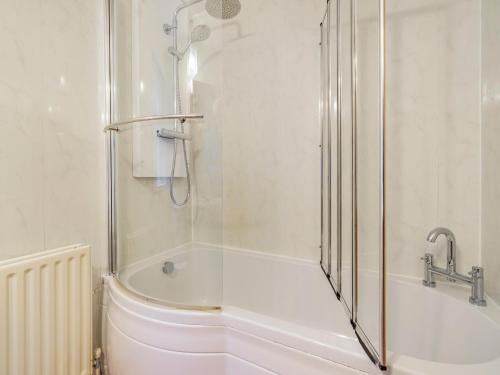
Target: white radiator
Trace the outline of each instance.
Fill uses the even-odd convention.
[[[0,262],[0,375],[91,375],[91,264],[89,246],[76,245]]]

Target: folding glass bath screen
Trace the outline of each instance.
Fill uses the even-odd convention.
[[[386,204],[385,187],[386,178],[385,125],[385,0],[355,0],[348,2],[329,0],[321,27],[321,192],[321,266],[337,297],[344,305],[358,338],[371,360],[382,369],[386,369]]]

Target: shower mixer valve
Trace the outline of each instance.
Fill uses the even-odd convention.
[[[420,259],[424,261],[424,274],[423,285],[432,288],[436,286],[434,275],[440,275],[452,282],[459,282],[471,286],[471,295],[469,299],[469,303],[479,306],[486,306],[486,301],[484,297],[484,269],[481,267],[473,266],[472,271],[468,273],[470,277],[462,275],[456,272],[456,242],[454,234],[448,229],[444,228],[436,228],[427,236],[427,241],[434,243],[441,234],[447,237],[447,263],[446,268],[442,268],[438,267],[433,264],[433,254],[427,253]]]

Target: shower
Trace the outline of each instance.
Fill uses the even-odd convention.
[[[207,25],[197,25],[191,32],[190,39],[186,46],[181,50],[178,49],[178,39],[177,37],[178,21],[177,17],[180,11],[203,1],[204,0],[193,0],[188,2],[184,2],[176,8],[172,23],[163,25],[164,32],[168,35],[172,34],[173,44],[167,51],[174,57],[173,71],[174,91],[174,105],[176,114],[183,114],[182,101],[180,91],[179,64],[193,43],[205,41],[210,37],[211,31]],[[180,139],[173,139],[174,144],[173,151],[173,158],[170,176],[170,197],[173,204],[177,206],[184,206],[189,201],[191,193],[191,183],[189,165],[187,157],[186,137]],[[241,10],[241,4],[239,0],[206,0],[205,5],[205,11],[211,16],[217,19],[228,20],[237,16]],[[182,201],[178,201],[174,194],[173,185],[176,165],[177,151],[177,140],[182,141],[182,146],[186,176],[187,187],[185,196]],[[180,128],[180,133],[184,133],[184,120],[179,123],[175,121],[175,132]]]
[[[189,49],[193,43],[207,40],[210,36],[211,32],[210,28],[206,25],[198,25],[192,30],[191,34],[190,39],[185,48],[180,51],[177,50],[173,47],[169,47],[168,51],[171,55],[176,56],[178,60],[182,60],[185,54]]]
[[[239,0],[207,0],[205,4],[205,9],[209,15],[215,18],[219,18],[225,20],[233,18],[238,15],[241,9],[241,4]]]

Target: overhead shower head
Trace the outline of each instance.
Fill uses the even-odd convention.
[[[231,19],[237,16],[240,12],[241,8],[241,4],[239,0],[207,0],[205,4],[205,8],[208,14],[215,18],[226,20]]]
[[[237,16],[241,10],[241,5],[240,0],[205,0],[205,9],[209,15],[215,18],[225,20],[231,19]],[[210,36],[211,32],[210,28],[206,25],[197,25],[191,32],[190,39],[186,47],[182,50],[178,50],[173,46],[168,49],[169,53],[174,56],[180,61],[193,43],[207,40]],[[177,29],[177,15],[181,10],[199,3],[204,0],[192,0],[187,2],[182,3],[176,10],[172,24],[163,24],[164,33],[169,34]],[[175,47],[177,44],[177,31],[174,35],[175,41]]]

